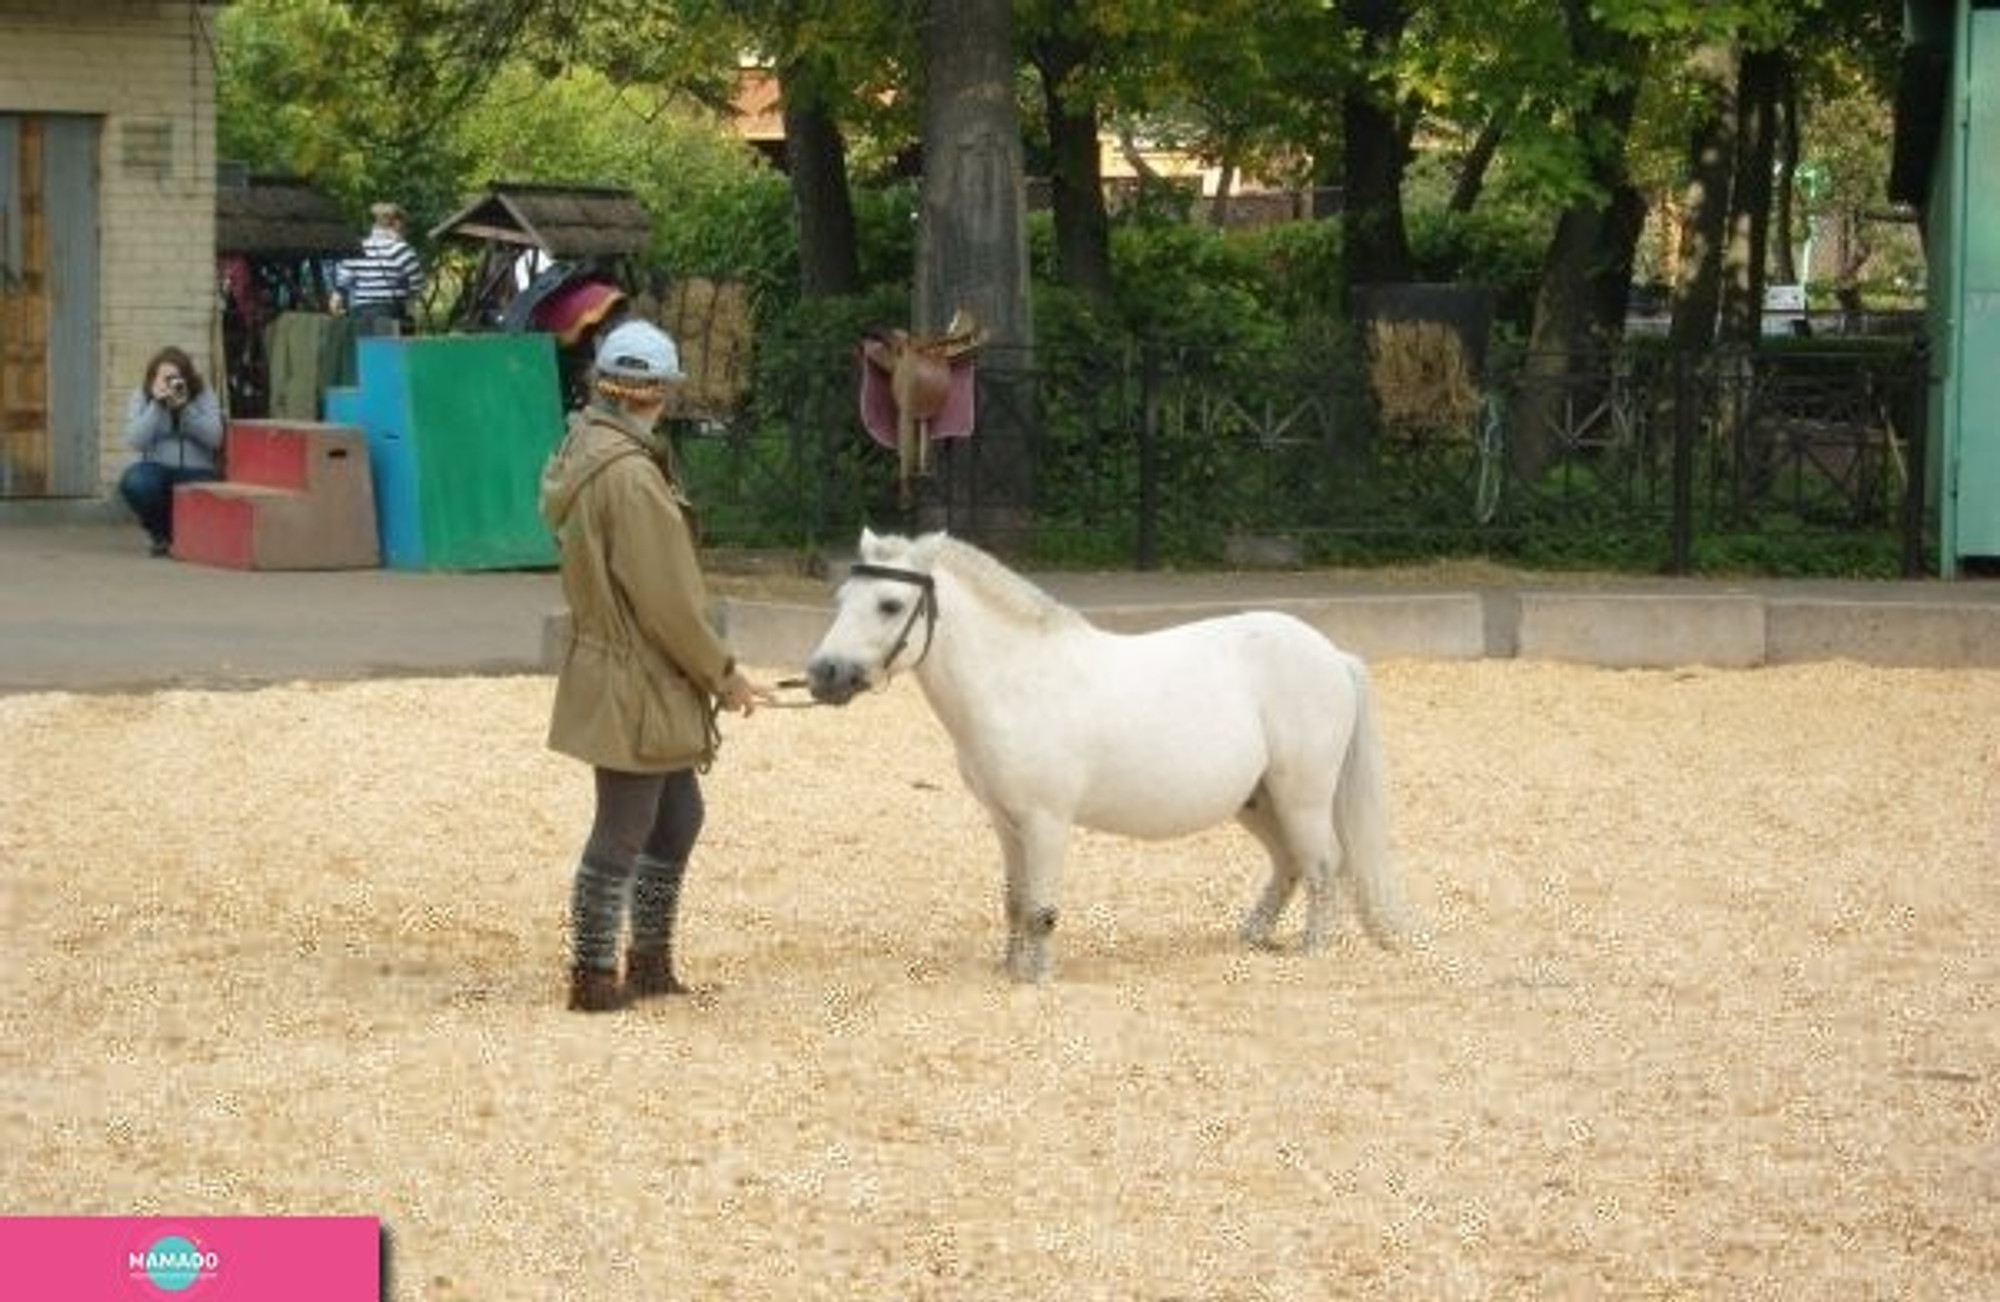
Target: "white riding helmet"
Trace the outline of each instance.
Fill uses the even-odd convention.
[[[605,334],[598,344],[594,365],[598,375],[631,383],[662,383],[683,379],[676,346],[670,336],[656,325],[642,319],[633,319],[619,324]]]

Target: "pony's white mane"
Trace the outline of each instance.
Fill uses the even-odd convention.
[[[1047,629],[1082,620],[1081,615],[976,546],[938,531],[912,539],[878,539],[889,544],[901,543],[909,564],[932,573],[948,571],[954,579],[973,591],[990,609],[1014,620]]]

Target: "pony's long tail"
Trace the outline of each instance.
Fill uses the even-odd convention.
[[[1390,848],[1386,773],[1376,724],[1370,676],[1359,657],[1347,657],[1354,691],[1356,719],[1336,789],[1333,806],[1334,833],[1343,852],[1343,870],[1355,886],[1359,916],[1370,935],[1383,946],[1393,946],[1410,928],[1405,902]]]

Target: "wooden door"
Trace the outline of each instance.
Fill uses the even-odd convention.
[[[97,490],[98,449],[96,119],[67,116],[0,115],[0,497],[92,496]]]

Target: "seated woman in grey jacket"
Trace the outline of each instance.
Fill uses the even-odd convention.
[[[172,546],[172,493],[176,484],[217,480],[225,427],[215,392],[205,383],[187,354],[179,348],[165,347],[147,363],[144,381],[128,400],[124,442],[137,456],[120,477],[119,492],[150,536],[152,556],[167,556]]]

